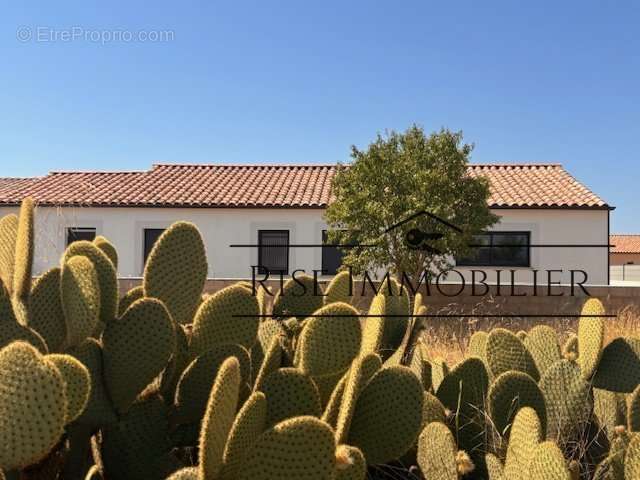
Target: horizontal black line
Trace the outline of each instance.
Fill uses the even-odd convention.
[[[327,247],[350,248],[368,248],[379,247],[379,245],[353,244],[299,244],[277,245],[270,245],[248,244],[232,244],[228,247],[237,248],[256,248],[260,247],[275,248],[314,248]]]
[[[425,314],[421,315],[410,315],[410,317],[417,318],[508,318],[603,318],[618,318],[615,314],[590,315],[574,314]],[[372,314],[332,315],[319,315],[295,314],[289,313],[288,316],[293,317],[316,318],[326,317],[329,318],[351,317],[366,318],[406,318],[408,315],[376,315]],[[251,314],[247,315],[235,314],[231,317],[259,317],[270,318],[275,315],[266,314]]]
[[[274,248],[317,248],[326,247],[349,248],[379,248],[381,245],[353,244],[299,244],[277,245],[242,244],[232,244],[228,247],[235,248],[257,248],[261,247]],[[586,244],[524,244],[516,244],[496,245],[492,246],[476,244],[470,244],[466,247],[475,248],[520,248],[524,247],[531,248],[607,248],[614,247],[614,245]]]

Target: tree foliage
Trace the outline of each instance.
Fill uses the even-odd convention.
[[[416,280],[426,270],[436,273],[451,266],[451,258],[468,253],[472,235],[482,231],[496,222],[498,218],[488,209],[489,185],[487,178],[471,175],[468,169],[469,159],[473,146],[462,142],[462,132],[452,132],[445,129],[427,136],[422,128],[415,125],[403,133],[391,132],[379,136],[365,151],[352,146],[352,164],[340,165],[333,181],[333,199],[326,211],[325,218],[330,228],[329,241],[341,244],[367,245],[360,248],[344,248],[343,266],[350,266],[355,273],[387,269],[400,278],[403,273]],[[405,241],[406,233],[416,228],[424,232],[444,234],[442,238],[427,243],[438,251],[410,248]],[[429,216],[422,215],[386,233],[387,229],[422,209],[458,227],[460,232]]]

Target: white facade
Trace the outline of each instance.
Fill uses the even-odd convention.
[[[57,264],[65,247],[67,227],[95,227],[97,235],[104,235],[116,246],[119,256],[119,277],[140,277],[143,271],[144,253],[143,241],[145,228],[165,228],[175,221],[184,220],[192,222],[198,226],[204,239],[209,263],[209,278],[250,278],[252,265],[257,265],[257,248],[229,247],[233,244],[257,244],[259,229],[289,230],[290,244],[320,244],[322,237],[322,230],[326,228],[322,209],[300,209],[200,208],[140,208],[38,207],[36,213],[36,242],[35,273],[39,274]],[[502,218],[491,230],[530,232],[531,245],[574,244],[606,245],[608,241],[608,211],[581,209],[501,209],[493,211]],[[600,247],[584,248],[533,247],[530,251],[530,267],[517,269],[516,282],[531,283],[531,270],[563,270],[562,274],[553,273],[553,281],[570,282],[569,270],[585,270],[588,275],[587,284],[602,285],[608,283],[608,249]],[[321,269],[321,248],[290,248],[288,270],[303,269],[310,273],[315,269]],[[495,279],[494,268],[472,267],[487,271],[489,283]],[[17,212],[17,207],[1,207],[0,215]],[[542,272],[538,281],[542,284],[546,282],[546,273]],[[468,276],[470,268],[456,267]]]

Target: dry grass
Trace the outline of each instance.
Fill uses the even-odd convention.
[[[488,314],[497,315],[504,311],[504,306],[489,298],[483,303],[464,313],[480,315],[476,317],[455,317],[455,313],[460,313],[463,309],[458,305],[452,304],[431,312],[449,316],[445,318],[429,318],[426,322],[426,329],[421,339],[428,348],[431,358],[442,358],[451,366],[459,362],[465,355],[471,335],[477,331],[488,331],[496,327],[506,328],[515,332],[522,330],[527,331],[537,325],[545,324],[552,327],[559,333],[559,339],[562,345],[570,333],[576,333],[578,319],[574,317],[534,318],[512,317],[494,317],[490,318],[479,316]],[[620,311],[615,319],[606,319],[607,324],[606,333],[606,343],[617,337],[623,336],[640,335],[640,309],[634,306],[628,306]]]

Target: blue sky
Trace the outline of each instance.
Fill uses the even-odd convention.
[[[459,1],[454,3],[418,1],[367,1],[348,2],[175,2],[13,2],[3,5],[0,21],[0,148],[1,176],[39,176],[51,170],[100,169],[147,169],[153,162],[214,163],[324,163],[349,160],[349,145],[365,146],[384,129],[403,130],[415,121],[430,131],[444,127],[463,131],[467,141],[475,143],[473,162],[558,162],[617,208],[612,215],[612,232],[640,232],[639,200],[640,158],[637,148],[640,131],[640,2],[487,2]],[[167,37],[165,41],[141,41],[134,38],[142,31]]]

